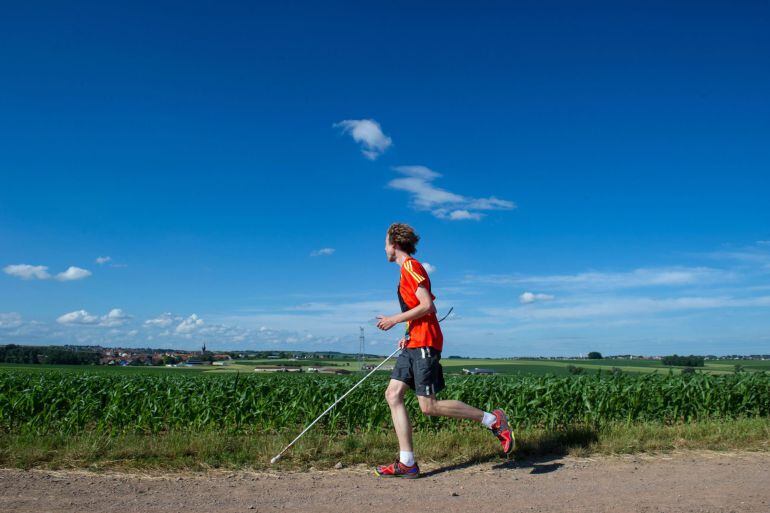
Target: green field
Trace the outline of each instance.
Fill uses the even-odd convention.
[[[624,373],[639,374],[659,373],[658,374],[681,373],[681,367],[664,366],[659,360],[615,359],[590,360],[584,359],[568,360],[516,359],[459,359],[443,358],[441,362],[446,374],[462,374],[462,369],[484,368],[491,369],[500,374],[511,375],[543,375],[570,376],[569,365],[584,368],[584,373],[609,372],[617,368]],[[232,360],[221,366],[168,367],[132,366],[121,367],[111,366],[77,365],[0,364],[0,372],[5,369],[22,369],[34,371],[60,370],[70,372],[83,372],[127,375],[147,373],[151,374],[166,373],[227,373],[252,372],[256,366],[275,366],[300,367],[306,370],[310,367],[330,367],[353,371],[360,371],[362,362],[349,359],[276,360],[272,359],[250,360]],[[705,367],[695,368],[698,372],[718,375],[735,373],[735,365],[740,365],[745,372],[770,371],[770,360],[720,360],[706,362]],[[378,364],[382,359],[366,359],[365,364]],[[386,374],[385,370],[377,374]]]
[[[190,368],[13,365],[0,365],[0,465],[29,468],[34,466],[108,468],[267,468],[269,458],[361,377],[318,374],[262,374],[253,372],[254,365],[267,362],[241,362],[228,367],[194,367]],[[447,388],[438,397],[461,400],[487,410],[503,406],[520,436],[517,457],[553,452],[579,454],[628,452],[679,448],[768,450],[770,435],[770,372],[733,372],[723,369],[690,375],[631,371],[618,374],[589,372],[583,375],[559,375],[570,362],[519,360],[447,360]],[[329,467],[337,461],[357,463],[390,458],[397,449],[388,407],[382,395],[389,377],[379,372],[323,419],[281,463],[283,468]],[[499,457],[495,439],[474,422],[423,416],[412,393],[406,399],[421,457],[446,462],[490,460]],[[491,361],[506,373],[495,376],[459,376],[450,372],[470,365],[488,367]]]
[[[570,375],[568,368],[571,365],[584,368],[584,373],[611,372],[614,368],[626,373],[638,374],[657,373],[665,374],[672,373],[677,374],[681,373],[681,367],[664,366],[659,360],[619,359],[588,360],[584,359],[570,360],[512,359],[458,359],[442,358],[441,362],[446,374],[462,374],[462,369],[484,368],[491,369],[500,374],[521,375],[549,375],[563,376]],[[308,367],[337,367],[350,371],[360,370],[361,362],[348,359],[332,360],[328,358],[318,360],[241,360],[230,362],[225,366],[214,369],[207,367],[206,372],[251,372],[255,366],[301,366],[304,370]],[[698,372],[713,374],[725,374],[734,373],[736,364],[741,365],[745,371],[770,371],[770,361],[750,360],[728,360],[724,361],[706,362],[705,367],[696,368]],[[365,364],[378,364],[382,359],[366,359]]]
[[[568,365],[585,368],[584,372],[611,371],[615,367],[623,372],[640,374],[653,373],[681,373],[681,367],[664,366],[659,360],[619,359],[585,360],[587,359],[564,360],[518,359],[514,360],[502,359],[442,359],[442,364],[446,373],[461,372],[464,367],[470,369],[475,367],[491,369],[503,374],[565,375],[569,374]],[[705,367],[695,368],[700,372],[719,374],[733,373],[736,364],[742,365],[745,371],[770,371],[770,361],[752,360],[745,361],[739,360],[706,362]]]
[[[42,433],[59,432],[71,433],[94,429],[104,432],[159,432],[170,429],[224,429],[249,432],[291,430],[310,422],[357,381],[360,375],[226,373],[222,374],[174,369],[92,373],[67,371],[31,372],[27,368],[0,372],[0,430]],[[617,421],[652,421],[669,422],[770,415],[770,373],[748,372],[719,375],[611,374],[571,376],[446,376],[447,388],[438,397],[459,400],[488,411],[502,406],[516,425],[555,428],[579,424],[598,426]],[[373,376],[317,425],[330,433],[389,430],[390,412],[382,396],[387,383],[387,375]],[[452,419],[421,416],[414,395],[407,395],[407,405],[414,415],[414,427],[433,430],[454,429],[458,424]]]

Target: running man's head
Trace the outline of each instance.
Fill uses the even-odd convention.
[[[397,257],[397,251],[401,251],[409,255],[416,253],[416,246],[420,238],[411,226],[401,223],[393,223],[387,230],[385,242],[385,250],[387,258],[389,262],[395,262]]]

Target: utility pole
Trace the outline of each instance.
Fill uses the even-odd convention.
[[[365,347],[365,340],[364,327],[360,327],[359,346],[359,352],[358,359],[361,361],[365,360],[364,359]]]

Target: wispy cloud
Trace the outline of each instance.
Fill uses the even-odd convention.
[[[458,210],[453,210],[446,214],[442,211],[436,217],[452,220],[475,220],[477,221],[483,219],[483,214],[471,212],[465,209],[456,209]]]
[[[384,153],[392,144],[392,139],[388,136],[384,134],[379,123],[372,119],[359,119],[357,120],[344,120],[334,124],[334,128],[340,128],[345,133],[351,135],[355,142],[359,143],[362,153],[367,159],[374,160]]]
[[[643,287],[666,286],[670,287],[679,286],[722,282],[729,281],[735,278],[735,274],[731,271],[706,267],[666,267],[664,268],[641,268],[626,272],[607,272],[591,271],[574,274],[550,275],[493,274],[487,275],[467,275],[464,280],[467,283],[479,283],[501,285],[534,285],[556,289],[617,289]]]
[[[430,274],[436,273],[437,269],[434,265],[433,265],[427,262],[422,262],[422,265],[425,270]]]
[[[753,267],[765,271],[770,269],[770,251],[768,251],[768,245],[761,244],[766,241],[758,241],[756,247],[749,247],[737,249],[717,251],[705,254],[708,257],[717,260],[736,262],[748,267]]]
[[[91,271],[74,266],[70,266],[66,271],[59,273],[54,278],[59,281],[73,281],[83,279],[87,277],[92,275]]]
[[[533,303],[537,301],[545,301],[554,299],[554,296],[552,295],[541,293],[523,292],[519,297],[519,301],[523,304],[528,304]]]
[[[449,220],[481,220],[485,215],[482,211],[507,210],[515,209],[516,205],[510,201],[494,197],[484,198],[474,198],[455,193],[435,186],[433,182],[442,175],[424,166],[399,166],[392,168],[404,177],[391,180],[387,187],[408,192],[411,196],[411,202],[414,209],[431,212],[437,218]]]
[[[144,323],[144,326],[149,327],[167,327],[174,323],[182,320],[181,317],[175,316],[169,312],[166,312],[155,318],[146,320]]]
[[[102,317],[101,320],[100,325],[110,327],[121,326],[127,323],[132,317],[128,315],[121,309],[116,308],[109,311],[107,315]]]
[[[58,323],[64,325],[87,325],[107,327],[113,327],[120,326],[127,323],[132,317],[126,314],[122,309],[114,308],[109,311],[106,315],[102,316],[92,315],[87,311],[82,309],[64,314],[57,318]]]
[[[48,266],[40,266],[25,264],[15,264],[4,267],[3,271],[8,275],[27,280],[36,279],[44,280],[50,278],[51,276],[48,272]]]
[[[7,274],[25,280],[47,280],[53,278],[59,281],[71,281],[83,279],[93,274],[88,270],[73,266],[71,266],[65,271],[59,273],[53,276],[48,272],[48,266],[22,264],[7,265],[3,270]]]
[[[694,296],[664,298],[635,297],[631,298],[618,297],[606,298],[585,298],[575,301],[566,301],[562,304],[535,308],[518,307],[514,308],[495,307],[481,309],[484,313],[500,318],[528,320],[554,320],[611,317],[653,314],[690,310],[700,310],[732,308],[770,307],[770,296],[764,296],[745,298],[738,298],[727,296],[701,297]]]
[[[199,329],[204,325],[204,321],[195,314],[194,313],[185,319],[175,328],[175,332],[181,334],[188,334],[193,332]]]
[[[310,254],[311,257],[327,256],[331,256],[335,252],[334,248],[325,247],[327,248],[322,248],[317,250],[313,250]]]
[[[100,256],[96,258],[95,261],[97,264],[102,265],[111,261],[112,260],[110,256],[103,256],[105,257]]]
[[[9,313],[0,313],[0,329],[10,329],[19,327],[22,323],[22,319],[21,315],[15,312],[11,312]]]
[[[276,327],[280,329],[300,331],[311,331],[322,336],[339,336],[348,334],[352,337],[356,336],[359,326],[370,325],[375,332],[373,320],[377,314],[391,315],[399,311],[398,304],[395,298],[391,300],[378,300],[323,302],[309,302],[276,308],[267,308],[253,310],[247,313],[223,316],[217,319],[223,323],[255,328],[266,327]]]
[[[571,354],[593,350],[652,354],[708,348],[718,354],[740,347],[736,352],[765,351],[770,315],[770,275],[763,268],[766,248],[758,244],[710,255],[700,253],[676,266],[625,267],[556,274],[499,273],[458,276],[442,268],[442,285],[437,292],[441,312],[453,304],[462,316],[441,325],[450,353],[474,355],[521,354],[525,347],[534,354]],[[400,311],[390,288],[366,292],[307,292],[298,299],[296,295],[285,295],[261,306],[231,312],[165,313],[134,319],[118,308],[94,314],[80,309],[43,321],[21,318],[26,312],[0,314],[0,343],[68,343],[193,348],[204,342],[224,348],[278,348],[356,350],[359,326],[365,326],[367,346],[383,348],[395,342],[393,331],[381,333],[370,321],[378,314],[392,314]],[[474,342],[481,333],[489,343],[480,345]],[[431,179],[430,169],[413,172]],[[433,265],[423,264],[431,274],[437,272]],[[571,342],[553,342],[570,337]]]
[[[104,315],[96,315],[84,310],[76,310],[59,316],[55,322],[24,321],[19,313],[0,313],[0,343],[23,343],[52,344],[73,343],[78,344],[129,347],[142,347],[153,346],[187,348],[199,347],[202,342],[223,349],[231,349],[239,347],[284,349],[288,347],[326,349],[340,343],[342,337],[335,335],[319,336],[306,329],[297,327],[296,323],[279,323],[290,327],[277,326],[257,328],[228,323],[205,322],[196,314],[185,316],[168,313],[143,321],[137,321],[120,309],[114,308]],[[357,327],[350,330],[350,341],[354,340],[358,335]],[[144,329],[138,330],[141,325]]]

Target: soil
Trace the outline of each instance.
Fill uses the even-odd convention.
[[[246,512],[284,511],[350,513],[366,511],[467,512],[741,512],[770,512],[770,453],[739,453],[687,452],[672,454],[580,458],[568,457],[523,461],[449,466],[424,465],[421,479],[403,480],[377,478],[367,467],[343,468],[339,470],[296,472],[251,472],[159,473],[134,474],[106,472],[0,469],[0,512],[181,512]]]

